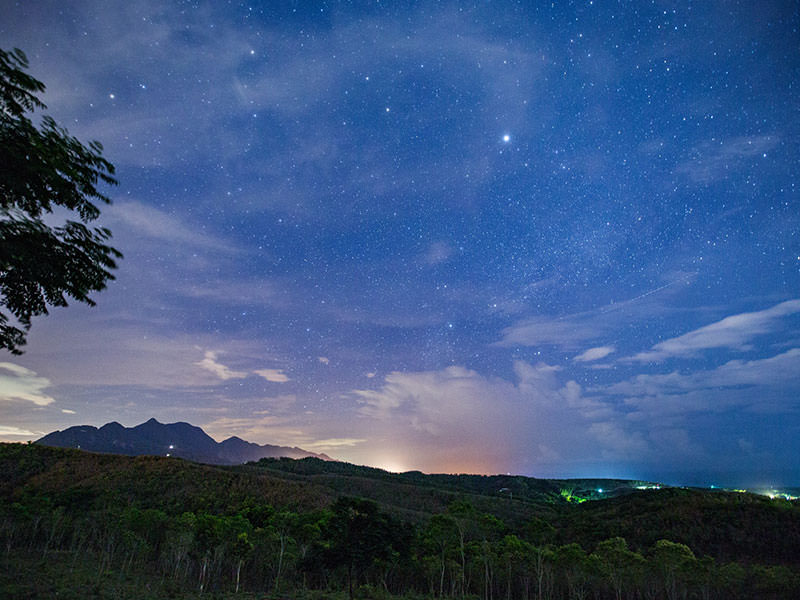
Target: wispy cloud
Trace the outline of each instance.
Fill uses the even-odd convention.
[[[588,349],[584,352],[574,357],[573,360],[579,362],[589,362],[599,360],[606,357],[616,351],[615,346],[601,346]]]
[[[218,361],[218,357],[219,353],[215,351],[206,351],[202,360],[194,364],[212,373],[224,381],[232,379],[243,379],[251,375],[256,375],[267,381],[274,383],[285,383],[291,380],[283,369],[269,368],[264,368],[248,370],[234,370]],[[252,361],[253,357],[246,359]]]
[[[643,352],[635,355],[630,360],[642,362],[657,362],[671,357],[692,356],[703,350],[718,348],[725,348],[742,351],[750,349],[750,343],[756,336],[769,333],[779,328],[781,318],[800,312],[800,300],[790,300],[761,311],[734,315],[674,338],[669,339],[654,345],[650,351]]]
[[[327,437],[326,433],[345,430],[345,426],[330,427],[332,418],[308,413],[298,414],[278,405],[278,414],[262,414],[266,411],[256,411],[249,417],[219,417],[203,425],[203,429],[216,439],[221,439],[236,435],[248,441],[301,448],[308,451],[325,452],[334,455],[369,445],[371,436]],[[263,400],[272,406],[288,398],[294,400],[294,396]],[[351,414],[346,419],[353,419]]]
[[[219,239],[201,226],[190,224],[186,219],[178,217],[168,212],[142,203],[134,200],[118,201],[103,210],[103,219],[110,225],[124,226],[137,235],[164,243],[175,244],[210,250],[232,253],[236,251],[234,247]]]
[[[280,383],[284,383],[290,381],[290,378],[286,375],[282,369],[259,369],[252,372],[270,382]]]
[[[438,241],[431,244],[428,248],[423,257],[424,263],[430,266],[434,266],[447,261],[453,255],[453,248],[445,242]]]
[[[625,381],[608,386],[605,392],[632,397],[662,397],[670,395],[679,395],[694,391],[738,388],[743,386],[765,388],[800,387],[800,348],[795,348],[768,358],[752,360],[732,360],[712,370],[702,370],[687,374],[682,374],[676,371],[668,374],[642,374]],[[753,403],[758,403],[758,396],[751,394]],[[709,407],[708,403],[704,403],[696,409]]]
[[[285,305],[285,300],[281,300],[281,295],[285,296],[285,290],[276,289],[275,285],[267,279],[252,280],[218,279],[210,279],[194,285],[176,286],[173,290],[180,295],[200,301],[217,303],[225,305],[242,306],[268,306]],[[283,295],[277,292],[283,291]]]
[[[503,330],[501,339],[492,345],[499,347],[531,346],[550,345],[575,351],[612,333],[618,334],[620,328],[633,321],[652,318],[655,313],[662,313],[666,310],[664,300],[679,291],[679,284],[688,283],[696,274],[677,271],[666,274],[662,284],[645,290],[638,294],[591,310],[559,316],[537,315],[522,319]],[[614,348],[607,344],[601,347]]]
[[[21,437],[33,438],[42,436],[44,432],[36,432],[25,429],[9,426],[0,425],[0,436]]]
[[[780,140],[778,135],[762,135],[760,136],[742,136],[726,140],[720,140],[701,144],[692,149],[691,154],[687,159],[677,165],[676,173],[685,176],[694,183],[711,183],[739,170],[745,161],[752,158],[761,157],[776,147]]]
[[[121,386],[153,390],[194,390],[219,384],[221,380],[218,373],[197,364],[204,361],[206,349],[213,348],[216,356],[235,356],[248,366],[272,365],[263,362],[264,356],[256,350],[252,344],[205,334],[190,335],[184,332],[169,334],[163,320],[142,321],[127,313],[118,315],[72,307],[56,318],[44,320],[32,330],[31,350],[24,355],[29,367],[41,373],[46,372],[49,379],[61,386],[84,386],[104,388]],[[93,356],[91,361],[84,360],[84,356]],[[75,353],[74,348],[81,348],[82,353]],[[100,328],[104,335],[96,334]]]
[[[254,415],[250,417],[219,417],[202,425],[203,429],[215,439],[220,440],[235,435],[249,441],[262,444],[267,443],[275,445],[286,445],[293,446],[310,439],[304,429],[293,424],[290,419],[284,416],[268,415]]]
[[[233,93],[230,73],[253,57],[249,55],[250,42],[216,16],[212,5],[184,11],[175,6],[146,0],[108,12],[102,2],[88,0],[70,7],[70,23],[87,23],[84,36],[69,35],[69,25],[61,21],[55,29],[34,26],[38,11],[16,11],[21,22],[9,24],[26,33],[26,47],[41,48],[46,59],[40,64],[32,60],[32,70],[49,85],[44,100],[54,110],[57,120],[71,123],[70,131],[82,139],[99,139],[105,142],[107,154],[114,163],[144,166],[174,165],[206,153],[205,147],[214,146],[222,159],[233,151],[241,153],[242,147],[225,125],[226,117],[218,109]],[[153,64],[178,64],[190,74],[176,87],[172,69],[152,69]],[[121,64],[125,64],[125,81],[110,89],[109,82]],[[197,61],[197,55],[207,52],[215,57],[215,61]],[[54,62],[62,68],[48,72],[42,69]],[[205,97],[207,101],[190,103],[189,98],[196,95]],[[212,34],[206,24],[211,21],[218,23]],[[151,101],[160,107],[156,112],[150,108]],[[90,51],[102,47],[103,53]],[[55,55],[62,57],[60,61],[52,60]],[[102,14],[102,26],[96,18]]]
[[[38,406],[46,406],[54,402],[54,398],[43,392],[52,384],[47,378],[38,376],[36,372],[16,364],[3,362],[0,365],[0,401],[19,401],[30,402]]]
[[[248,373],[244,371],[236,371],[217,361],[217,357],[218,353],[213,351],[206,351],[203,360],[195,363],[198,366],[212,373],[223,380],[236,379],[242,379],[248,376]]]
[[[590,314],[579,314],[560,318],[537,316],[524,319],[507,328],[502,331],[502,339],[493,345],[501,347],[551,345],[567,348],[576,348],[589,341],[595,340],[602,336],[608,329],[607,325]]]
[[[347,448],[352,447],[365,442],[368,440],[361,438],[331,438],[304,443],[304,449],[315,450],[313,451],[334,450],[347,447]]]

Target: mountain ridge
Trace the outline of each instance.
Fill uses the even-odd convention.
[[[218,443],[201,428],[184,421],[166,424],[152,418],[134,427],[126,427],[115,421],[107,423],[98,428],[90,425],[80,425],[52,432],[35,441],[38,445],[66,448],[76,448],[88,451],[135,456],[142,455],[171,456],[202,463],[220,465],[235,465],[267,458],[301,458],[312,457],[327,461],[332,459],[324,454],[310,452],[297,447],[280,446],[268,444],[261,445],[232,436]]]

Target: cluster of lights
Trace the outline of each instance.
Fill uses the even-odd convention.
[[[778,498],[790,501],[794,501],[800,499],[800,496],[790,494],[786,492],[781,491],[774,489],[756,492],[756,493],[769,497],[770,499],[774,499]]]
[[[749,493],[768,497],[771,499],[783,499],[789,501],[795,501],[800,499],[800,496],[795,495],[779,490],[773,488],[769,489],[755,490]],[[729,492],[742,493],[748,493],[748,489],[731,489],[721,488],[715,485],[711,485],[709,489],[718,489]]]

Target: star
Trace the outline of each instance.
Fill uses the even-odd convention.
[[[505,144],[506,143],[510,142],[510,138],[511,139],[509,134],[504,134],[502,138],[502,140]]]

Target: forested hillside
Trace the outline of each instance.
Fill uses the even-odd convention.
[[[561,481],[502,476],[394,474],[376,469],[309,459],[272,459],[237,467],[216,467],[170,458],[105,455],[33,445],[3,444],[0,448],[0,535],[3,551],[0,590],[2,598],[200,598],[454,597],[490,600],[580,598],[800,598],[800,507],[795,503],[743,494],[679,489],[635,490],[645,482],[571,480]]]

